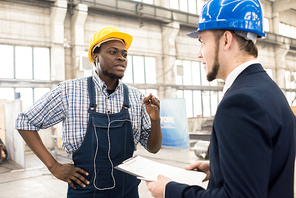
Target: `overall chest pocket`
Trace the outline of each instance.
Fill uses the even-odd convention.
[[[119,119],[114,119],[110,121],[110,125],[108,119],[99,119],[93,118],[92,122],[94,127],[96,128],[96,130],[98,137],[99,155],[107,157],[110,149],[110,156],[111,160],[117,160],[115,159],[130,157],[130,156],[133,151],[133,137],[131,129],[131,125],[129,120],[123,118]]]

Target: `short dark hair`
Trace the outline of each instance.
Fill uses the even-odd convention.
[[[215,38],[215,40],[216,44],[225,32],[226,31],[230,31],[237,41],[239,46],[239,49],[249,54],[250,55],[252,55],[257,58],[258,56],[258,50],[256,46],[251,40],[247,40],[244,38],[238,35],[232,30],[212,30],[213,33]]]
[[[96,54],[100,52],[100,47],[96,47],[93,52],[93,54]]]

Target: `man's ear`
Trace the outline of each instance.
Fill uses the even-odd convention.
[[[225,50],[229,49],[232,44],[234,37],[233,39],[233,34],[229,31],[225,31],[223,37],[223,46],[224,50]]]
[[[94,63],[99,62],[99,58],[98,54],[93,54],[92,59]]]

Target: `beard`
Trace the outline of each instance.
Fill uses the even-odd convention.
[[[207,80],[210,82],[216,79],[220,66],[218,58],[219,53],[218,48],[219,50],[219,42],[216,42],[215,54],[215,58],[214,63],[212,69],[207,75]]]
[[[216,79],[219,69],[220,66],[218,61],[217,54],[216,55],[212,69],[207,75],[207,80],[210,82]]]
[[[115,75],[117,74],[110,73],[106,70],[102,70],[102,73],[106,76],[111,77],[109,78],[119,80],[123,78],[123,74],[122,76]]]

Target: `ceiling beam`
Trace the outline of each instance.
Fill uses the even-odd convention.
[[[280,12],[288,10],[294,8],[295,10],[296,6],[296,0],[278,0],[274,2],[273,5],[273,12]]]

